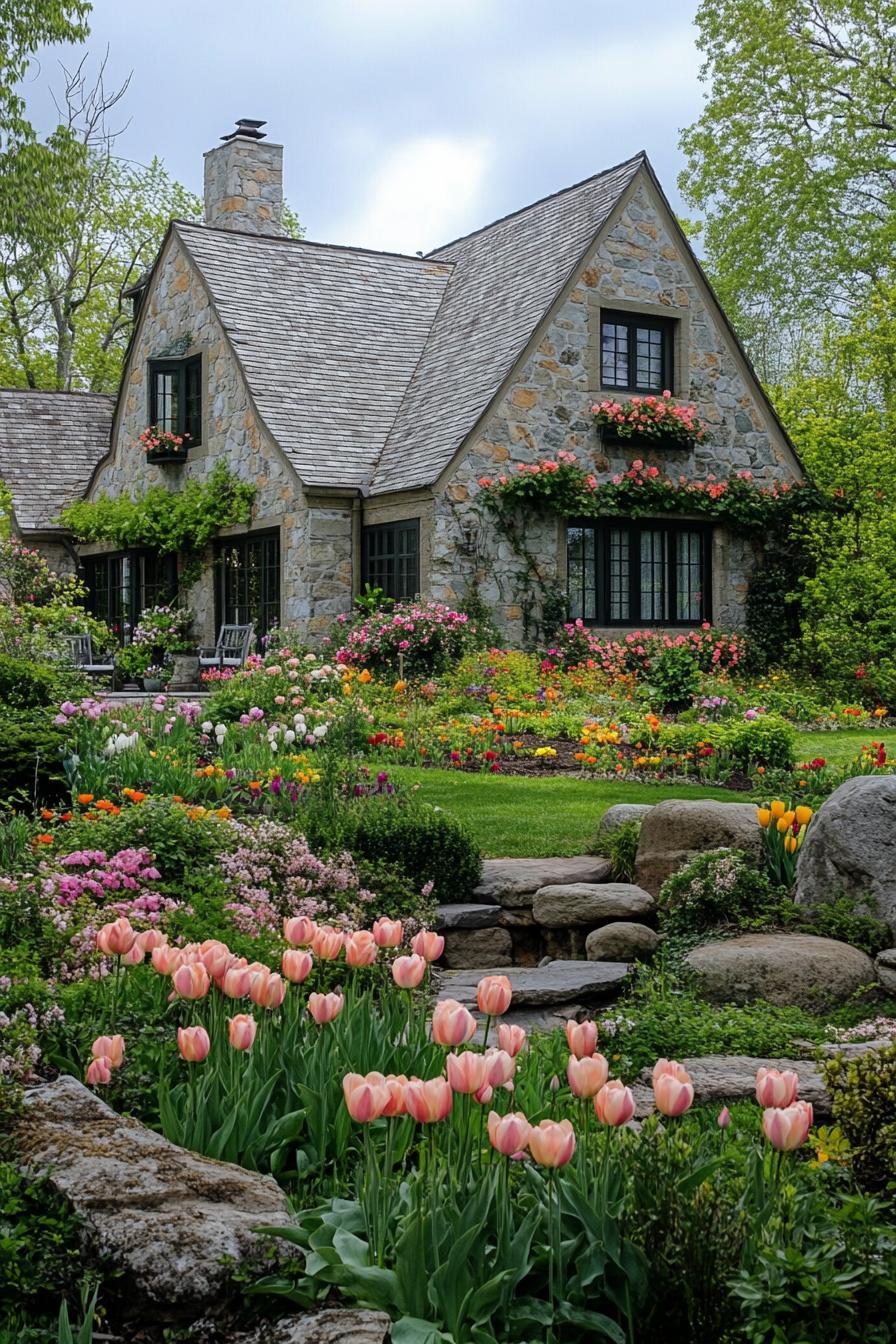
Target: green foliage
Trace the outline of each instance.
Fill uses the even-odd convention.
[[[850,896],[844,896],[815,906],[796,906],[788,902],[784,913],[796,912],[798,916],[798,931],[813,934],[847,943],[864,951],[872,957],[892,945],[893,935],[885,922],[856,908],[856,902]]]
[[[742,851],[719,849],[700,854],[666,880],[660,892],[659,907],[663,925],[671,932],[699,932],[715,928],[740,928],[755,921],[769,918],[777,903],[776,893],[767,878]]]
[[[66,782],[62,767],[63,731],[51,723],[48,716],[30,714],[22,719],[4,714],[0,738],[0,796],[41,804],[53,804],[64,796]]]
[[[0,654],[0,711],[50,707],[55,698],[58,679],[52,668],[23,659]]]
[[[795,763],[796,737],[795,729],[780,717],[772,714],[761,714],[753,720],[735,721],[724,729],[723,746],[730,757],[733,767],[749,773],[758,765],[770,768],[787,769]]]
[[[853,1154],[855,1167],[862,1180],[870,1185],[878,1185],[896,1179],[896,1043],[884,1049],[849,1059],[841,1055],[823,1063],[822,1069],[826,1084],[832,1094],[832,1115],[849,1142]]]
[[[771,555],[767,554],[751,574],[745,603],[746,667],[751,672],[763,672],[769,668],[783,664],[793,652],[800,633],[799,604],[794,594],[801,573],[807,570],[806,558],[801,552],[798,559],[794,559],[782,548],[776,548]]]
[[[635,819],[623,823],[610,831],[599,833],[595,851],[605,856],[610,860],[612,867],[612,880],[630,883],[634,881],[636,856],[640,835],[641,823]]]
[[[689,705],[699,686],[699,672],[691,651],[684,646],[673,646],[662,650],[654,660],[648,674],[648,692],[652,704],[661,710],[675,710]]]
[[[75,1299],[82,1272],[79,1223],[66,1200],[55,1192],[47,1178],[22,1174],[14,1161],[0,1161],[0,1327],[26,1311],[35,1317],[56,1315],[60,1295],[70,1295]]]
[[[105,814],[90,822],[71,822],[66,832],[66,842],[72,851],[79,848],[98,849],[113,854],[123,849],[148,849],[163,876],[164,890],[192,893],[193,880],[201,887],[207,879],[207,872],[227,841],[227,829],[215,824],[198,824],[190,819],[186,809],[168,799],[148,797],[139,807],[124,808],[118,815]]]

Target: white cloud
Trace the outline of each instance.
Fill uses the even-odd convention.
[[[491,141],[481,137],[424,136],[408,140],[374,164],[366,186],[353,213],[338,223],[328,235],[336,241],[372,248],[409,253],[428,250],[484,223],[477,215],[483,184],[494,154]]]

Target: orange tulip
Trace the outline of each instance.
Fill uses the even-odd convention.
[[[579,1058],[592,1055],[595,1051],[597,1043],[598,1033],[596,1024],[589,1020],[579,1023],[571,1019],[566,1022],[565,1028],[568,1046],[572,1054]]]
[[[801,827],[807,825],[811,819],[814,811],[809,807],[804,805],[796,806],[795,813],[795,819]]]
[[[654,1085],[661,1076],[666,1075],[671,1076],[680,1082],[687,1083],[691,1081],[690,1076],[684,1066],[676,1061],[660,1057],[653,1068],[652,1081]]]
[[[656,1108],[662,1113],[670,1117],[677,1117],[689,1109],[694,1099],[694,1088],[689,1079],[687,1083],[670,1073],[664,1073],[655,1079],[653,1086]]]
[[[759,825],[764,829],[768,828],[769,825],[772,818],[771,810],[768,808],[757,808],[757,820]]]
[[[156,928],[151,928],[138,934],[135,940],[139,945],[144,953],[151,953],[155,949],[163,946],[167,943],[167,939],[166,935]]]
[[[99,951],[107,955],[122,956],[131,949],[137,936],[126,917],[122,916],[113,922],[107,923],[96,933],[96,945]]]
[[[509,978],[505,975],[485,976],[479,983],[477,989],[477,1002],[480,1012],[488,1016],[500,1016],[506,1012],[511,1002],[512,996],[512,987]]]
[[[440,1076],[427,1080],[411,1077],[405,1090],[405,1103],[407,1112],[413,1119],[422,1124],[439,1122],[447,1117],[452,1110],[453,1100],[452,1090],[446,1078]]]
[[[513,1058],[517,1056],[526,1042],[526,1033],[524,1028],[518,1025],[502,1023],[498,1028],[498,1046]]]
[[[281,1007],[287,992],[286,983],[280,975],[265,968],[263,971],[252,974],[249,991],[250,999],[259,1006],[272,1010]]]
[[[489,1139],[492,1146],[496,1151],[507,1157],[511,1157],[525,1151],[528,1145],[531,1127],[524,1114],[520,1112],[499,1116],[496,1112],[490,1111],[487,1122]]]
[[[445,941],[443,936],[431,931],[421,930],[411,939],[411,947],[413,952],[424,957],[427,962],[434,962],[443,954]]]
[[[203,1062],[210,1051],[210,1039],[206,1030],[200,1026],[194,1026],[185,1028],[179,1028],[177,1035],[178,1048],[183,1059],[189,1062]]]
[[[299,947],[312,943],[317,927],[313,920],[304,916],[285,918],[283,922],[283,935],[285,940],[294,947]]]
[[[344,942],[346,965],[355,968],[371,965],[376,961],[377,953],[377,946],[372,933],[367,930],[358,930],[346,936]]]
[[[175,992],[182,998],[189,1000],[197,1000],[204,997],[208,994],[210,986],[210,978],[204,965],[200,962],[180,964],[172,975],[172,981]]]
[[[603,1123],[614,1126],[624,1125],[633,1117],[635,1108],[634,1098],[630,1088],[626,1087],[620,1080],[609,1080],[599,1091],[594,1099],[594,1109],[599,1120]]]
[[[813,1109],[810,1103],[803,1101],[797,1101],[787,1107],[771,1107],[764,1110],[762,1118],[762,1128],[766,1137],[773,1147],[781,1151],[791,1151],[804,1143],[813,1122]]]
[[[449,1084],[454,1092],[465,1094],[474,1094],[487,1083],[487,1062],[484,1055],[470,1051],[448,1054],[446,1059],[447,1079]]]
[[[545,1119],[537,1126],[531,1127],[528,1138],[529,1151],[536,1162],[540,1165],[552,1168],[560,1167],[569,1162],[575,1152],[576,1140],[571,1122],[567,1119],[557,1122]]]
[[[344,996],[336,991],[327,994],[313,993],[309,995],[308,1004],[308,1012],[316,1023],[320,1025],[333,1021],[342,1011],[344,1004]]]
[[[390,1101],[390,1091],[382,1074],[374,1071],[365,1075],[351,1073],[344,1076],[342,1085],[345,1104],[353,1120],[360,1123],[368,1123],[379,1118]]]
[[[254,1042],[257,1030],[257,1024],[254,1018],[248,1014],[239,1014],[228,1020],[228,1034],[230,1046],[235,1049],[243,1051],[250,1049]]]
[[[782,1071],[761,1067],[757,1070],[755,1095],[758,1104],[765,1108],[786,1108],[794,1104],[797,1098],[799,1081],[797,1073],[791,1069]]]
[[[123,1038],[120,1034],[112,1036],[100,1036],[92,1043],[91,1052],[93,1058],[106,1058],[113,1069],[120,1067],[123,1062],[125,1047]]]
[[[334,960],[338,957],[343,945],[345,936],[342,931],[328,926],[320,926],[316,930],[311,943],[311,948],[315,956],[322,960]]]
[[[108,1084],[111,1080],[113,1068],[110,1060],[105,1057],[96,1057],[91,1060],[86,1072],[86,1081],[88,1085],[93,1086]]]
[[[283,951],[281,962],[283,976],[292,983],[301,984],[306,980],[313,967],[313,957],[309,952],[291,949]]]
[[[421,983],[426,972],[427,964],[424,958],[416,954],[396,958],[392,964],[392,976],[395,983],[399,988],[409,990],[417,987]]]
[[[567,1067],[567,1077],[571,1090],[576,1097],[583,1099],[594,1097],[607,1081],[609,1070],[608,1060],[600,1053],[580,1058],[570,1055]]]
[[[453,1048],[470,1040],[476,1031],[476,1021],[472,1014],[460,1003],[451,998],[438,1002],[432,1014],[431,1030],[432,1038],[435,1043],[447,1048]]]
[[[380,917],[373,925],[372,934],[377,946],[381,948],[395,948],[401,944],[403,933],[403,928],[401,920],[391,920],[385,917]]]

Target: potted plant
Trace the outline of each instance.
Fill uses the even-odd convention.
[[[144,677],[151,662],[151,653],[148,646],[132,643],[122,647],[117,653],[115,659],[116,673],[123,685],[134,685]]]
[[[158,692],[163,690],[167,685],[170,678],[170,664],[164,662],[148,664],[143,674],[142,681],[144,690],[148,692]]]
[[[175,462],[180,463],[185,461],[190,434],[178,435],[157,425],[150,425],[143,430],[136,441],[146,456],[147,461],[158,463]]]

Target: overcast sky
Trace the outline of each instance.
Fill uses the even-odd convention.
[[[89,51],[97,57],[109,46],[109,83],[134,71],[124,110],[131,122],[119,141],[119,153],[144,163],[156,153],[187,187],[202,193],[202,154],[242,116],[267,119],[270,138],[285,145],[285,192],[312,239],[409,252],[430,248],[646,149],[674,205],[681,205],[675,183],[679,169],[678,130],[698,116],[701,99],[693,24],[696,0],[387,0],[121,0],[94,0]],[[50,109],[43,90],[61,54],[70,62],[76,54],[57,50],[43,53],[39,78],[27,91],[35,120],[44,120]]]

